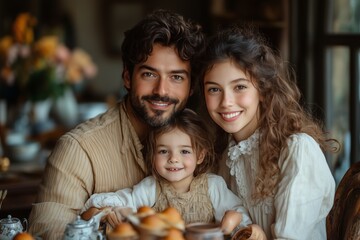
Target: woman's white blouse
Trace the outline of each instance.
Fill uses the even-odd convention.
[[[237,192],[244,205],[248,210],[253,223],[257,223],[263,228],[267,235],[268,239],[290,239],[317,240],[326,239],[326,218],[332,206],[335,192],[335,182],[324,155],[317,142],[310,136],[302,133],[293,135],[288,140],[288,150],[282,150],[279,161],[280,175],[279,183],[274,197],[268,198],[264,200],[256,202],[252,200],[251,195],[255,185],[257,172],[259,168],[259,131],[257,130],[250,138],[237,144],[233,141],[230,142],[226,164],[230,169],[230,185],[233,191]]]

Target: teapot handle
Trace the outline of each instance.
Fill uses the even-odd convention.
[[[24,228],[23,232],[27,232],[28,228],[28,221],[25,217],[22,222],[23,228]]]
[[[105,240],[105,239],[102,233],[101,232],[97,232],[96,236],[96,240]]]

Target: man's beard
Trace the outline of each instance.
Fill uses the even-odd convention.
[[[180,101],[177,99],[170,98],[167,96],[153,95],[147,96],[143,96],[139,102],[138,98],[134,95],[131,95],[130,103],[135,113],[139,119],[141,119],[152,127],[159,127],[164,126],[171,122],[176,116],[180,111],[182,111],[185,105],[184,102],[178,105]],[[164,103],[171,103],[173,107],[169,116],[165,117],[163,116],[167,112],[160,110],[151,110],[155,114],[152,116],[150,116],[149,111],[144,103],[142,103],[146,101],[160,101]],[[176,109],[177,105],[179,107]]]

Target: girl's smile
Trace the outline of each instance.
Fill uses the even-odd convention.
[[[154,158],[154,162],[155,168],[159,175],[165,179],[179,192],[184,192],[188,191],[191,183],[194,177],[194,173],[196,166],[202,162],[202,160],[197,159],[197,155],[193,148],[191,140],[189,136],[185,133],[177,128],[158,136],[156,140],[156,150]]]

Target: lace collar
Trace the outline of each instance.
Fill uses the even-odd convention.
[[[229,144],[228,156],[230,160],[235,161],[239,156],[244,155],[251,155],[254,150],[259,148],[259,147],[260,132],[258,128],[249,138],[240,142],[236,144],[235,140],[232,139]]]

